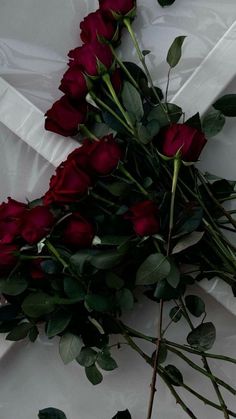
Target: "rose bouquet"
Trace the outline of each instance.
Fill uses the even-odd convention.
[[[236,396],[235,389],[211,372],[210,359],[220,359],[236,364],[234,359],[209,352],[215,341],[216,331],[212,322],[207,321],[204,301],[196,295],[189,294],[189,285],[204,278],[219,277],[235,290],[236,248],[224,232],[236,232],[235,210],[226,210],[225,202],[235,199],[235,184],[200,172],[195,165],[208,138],[215,135],[224,127],[225,117],[236,116],[236,95],[227,95],[215,102],[211,111],[202,119],[198,113],[186,121],[183,109],[167,100],[171,71],[179,62],[185,37],[181,35],[175,39],[167,54],[169,70],[165,95],[152,81],[145,58],[149,51],[141,51],[132,27],[137,5],[134,0],[118,1],[100,0],[100,8],[87,16],[81,24],[81,38],[83,45],[69,52],[68,69],[62,78],[60,89],[64,94],[46,114],[45,128],[65,136],[75,136],[81,143],[56,170],[50,181],[49,189],[42,198],[28,203],[18,202],[11,198],[0,206],[0,290],[6,300],[0,309],[0,332],[8,333],[6,339],[15,341],[28,337],[32,342],[36,340],[42,324],[49,339],[59,335],[59,351],[64,364],[75,360],[83,367],[88,378],[95,386],[103,380],[102,370],[109,371],[118,368],[113,353],[124,344],[130,345],[153,369],[147,419],[152,417],[153,405],[157,376],[161,378],[189,417],[197,417],[179,394],[177,387],[181,387],[212,407],[221,411],[225,419],[236,414],[226,406],[221,388]],[[156,302],[159,315],[159,324],[156,336],[147,336],[125,324],[121,315],[127,310],[132,310],[141,294]],[[209,400],[186,383],[179,369],[167,362],[169,352],[181,359],[198,373],[208,377],[218,399],[218,403]],[[125,27],[133,40],[142,68],[133,63],[122,61],[116,51]],[[168,340],[168,329],[182,319],[190,326],[186,344]],[[166,301],[173,301],[168,324],[164,324],[163,317]],[[151,353],[145,353],[138,343],[143,340],[153,346]],[[123,335],[123,343],[111,344],[110,335]],[[126,411],[117,413],[116,418],[131,418],[130,413]],[[190,353],[202,361],[202,366],[188,357]],[[192,317],[200,319],[197,326]]]

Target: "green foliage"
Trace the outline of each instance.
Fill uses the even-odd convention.
[[[147,285],[154,284],[158,282],[167,277],[170,272],[171,268],[170,264],[166,256],[156,253],[152,254],[142,263],[137,272],[136,279],[136,283],[139,285]]]
[[[176,123],[178,122],[182,114],[182,109],[178,106],[174,104],[170,103],[169,103],[165,105],[168,113],[167,117],[167,114],[160,105],[153,108],[150,112],[147,117],[148,121],[157,120],[159,124],[160,127],[164,127],[169,125],[168,115],[172,123]]]
[[[77,279],[70,277],[66,276],[64,279],[64,290],[67,296],[72,299],[82,300],[84,300],[86,294],[84,289],[82,285]]]
[[[180,371],[173,365],[167,365],[164,369],[166,373],[168,380],[173,386],[182,386],[183,382],[183,377]]]
[[[0,293],[1,293],[13,296],[19,295],[25,291],[28,285],[28,283],[26,279],[20,274],[15,274],[15,275],[8,278],[4,278],[0,279]]]
[[[134,305],[134,298],[132,293],[129,289],[125,288],[124,288],[116,292],[116,299],[118,304],[122,311],[123,310],[132,310]]]
[[[88,379],[93,385],[97,385],[101,383],[103,379],[103,377],[101,373],[96,366],[97,365],[92,365],[88,367],[85,367],[85,372]]]
[[[50,407],[39,411],[38,418],[41,419],[67,419],[64,413],[60,410],[55,408]]]
[[[27,322],[22,322],[24,323],[21,323],[11,330],[11,332],[7,335],[6,339],[10,341],[17,341],[23,339],[27,337],[29,332],[32,327],[32,324]]]
[[[144,113],[141,96],[137,90],[130,82],[126,81],[123,86],[122,95],[122,100],[125,107],[128,112],[132,113],[137,121],[140,121],[143,117]]]
[[[187,337],[187,341],[190,346],[201,351],[205,351],[211,349],[215,341],[216,336],[216,332],[215,327],[212,322],[207,322],[201,324],[196,328],[192,331],[191,331]]]
[[[177,306],[174,307],[170,310],[169,315],[172,321],[176,323],[182,318],[182,314],[181,309]]]
[[[113,307],[112,302],[108,297],[96,294],[88,294],[85,298],[86,305],[92,310],[94,310],[100,312],[105,312],[110,311]]]
[[[179,62],[181,58],[182,52],[182,46],[186,36],[180,36],[176,37],[169,49],[167,56],[167,62],[171,68],[174,68]]]
[[[125,411],[121,411],[117,412],[117,414],[111,419],[132,419],[130,412],[127,410],[123,410]]]
[[[203,300],[199,297],[194,295],[187,295],[185,298],[185,302],[186,306],[190,313],[196,317],[200,317],[204,312],[205,314],[205,304]]]
[[[72,317],[72,313],[70,313],[62,309],[59,309],[52,314],[47,324],[46,331],[47,336],[49,337],[53,337],[61,333],[66,329],[69,324]]]
[[[118,366],[116,362],[111,356],[109,353],[109,352],[104,351],[99,353],[97,359],[97,363],[100,368],[106,371],[111,371],[117,368]]]
[[[81,366],[88,367],[93,366],[91,365],[95,364],[97,357],[97,352],[93,349],[89,347],[83,347],[79,355],[76,359],[77,361]]]
[[[218,99],[213,105],[214,108],[219,111],[225,116],[230,117],[236,117],[236,94],[227,94]]]
[[[222,130],[224,126],[226,121],[224,115],[219,111],[211,111],[211,112],[207,114],[203,120],[203,126],[202,124],[203,131],[208,139],[215,136]]]
[[[61,357],[64,364],[67,364],[71,362],[78,357],[83,346],[83,343],[80,337],[71,333],[65,333],[61,338],[59,344],[59,352]]]
[[[37,292],[35,293],[29,294],[24,300],[22,304],[22,309],[24,313],[28,316],[33,318],[37,318],[50,313],[55,310],[54,298],[43,292]]]

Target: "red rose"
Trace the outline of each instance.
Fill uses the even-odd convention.
[[[31,245],[38,243],[42,239],[49,233],[52,226],[54,222],[54,218],[48,207],[42,206],[38,206],[31,209],[25,213],[24,218],[22,222],[21,229],[21,235],[25,241]]]
[[[114,17],[113,13],[123,16],[127,15],[130,12],[136,7],[136,1],[134,0],[115,0],[117,1],[111,0],[99,0],[100,10],[106,14],[110,17]]]
[[[72,136],[77,134],[79,124],[85,122],[86,117],[87,113],[87,106],[86,102],[75,103],[71,101],[67,96],[62,96],[59,100],[55,102],[50,110],[48,110],[46,114],[45,129],[59,134],[65,136]]]
[[[94,41],[74,49],[69,52],[68,56],[72,59],[69,64],[70,66],[79,65],[81,66],[87,75],[92,76],[97,76],[105,72],[110,69],[114,61],[113,55],[109,46],[105,44],[103,44],[98,41]],[[102,64],[103,69],[102,67],[98,64]]]
[[[0,242],[0,277],[1,275],[5,275],[7,274],[13,269],[17,262],[17,256],[13,253],[19,251],[18,246],[11,244],[1,244]]]
[[[20,229],[20,220],[26,210],[27,206],[26,204],[16,201],[8,197],[8,202],[0,204],[0,243],[5,244],[9,244],[13,242],[15,238],[19,235]]]
[[[87,193],[88,189],[91,184],[91,180],[88,174],[81,170],[77,165],[74,159],[70,158],[67,162],[62,163],[56,170],[56,174],[52,176],[50,182],[50,186],[49,190],[45,195],[43,200],[45,205],[47,205],[53,202],[62,203],[66,203],[70,202],[77,201],[84,195]]]
[[[88,92],[88,89],[85,75],[83,73],[81,70],[80,66],[74,66],[69,68],[63,76],[59,89],[67,95],[73,98],[78,100],[83,98],[83,100]]]
[[[99,9],[95,12],[91,13],[80,23],[81,35],[81,40],[85,43],[87,43],[98,40],[100,38],[104,38],[110,41],[112,40],[116,31],[116,26],[113,22],[106,19]]]
[[[149,200],[145,200],[134,205],[130,208],[127,214],[125,214],[125,218],[131,220],[133,224],[133,228],[137,235],[142,236],[147,236],[152,235],[159,232],[160,228],[160,222],[158,213],[158,209],[155,203]]]
[[[63,242],[68,245],[75,247],[83,247],[83,248],[91,246],[94,235],[94,230],[93,226],[78,213],[75,213],[66,220],[66,224],[62,234]]]
[[[173,124],[167,128],[163,131],[160,150],[162,154],[168,157],[174,157],[180,149],[181,160],[188,162],[193,162],[197,161],[201,152],[207,141],[203,133],[194,128],[184,124]]]

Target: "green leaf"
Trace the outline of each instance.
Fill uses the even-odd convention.
[[[86,296],[85,301],[89,308],[96,311],[101,312],[106,312],[111,310],[112,308],[112,304],[110,300],[106,297],[101,295],[95,294],[90,294]]]
[[[180,371],[173,365],[168,365],[164,368],[168,378],[168,381],[174,386],[182,386],[183,384],[183,377]]]
[[[122,310],[132,310],[134,305],[134,298],[132,293],[129,289],[125,288],[123,288],[116,293],[116,297],[118,305],[119,305]]]
[[[123,196],[123,195],[127,194],[130,189],[130,184],[129,184],[125,182],[118,181],[110,184],[104,184],[105,188],[113,195],[117,197]]]
[[[127,111],[132,113],[135,116],[136,120],[140,121],[143,117],[144,113],[142,101],[141,97],[138,91],[130,82],[126,81],[123,86],[122,95],[121,93],[123,104]]]
[[[64,364],[67,364],[73,361],[74,359],[78,357],[82,348],[83,344],[83,343],[80,337],[71,333],[67,333],[61,337],[59,344],[59,352]]]
[[[202,238],[204,234],[204,232],[193,231],[193,232],[186,236],[177,243],[174,248],[172,252],[172,254],[176,254],[181,252],[192,246],[196,245]]]
[[[185,125],[187,125],[200,131],[202,131],[202,126],[199,112],[197,113],[188,119],[185,123]]]
[[[182,314],[181,309],[177,306],[174,307],[170,310],[169,315],[172,321],[176,323],[181,320]]]
[[[224,115],[228,117],[236,117],[236,94],[227,94],[217,100],[213,105],[213,106],[215,109],[220,111]]]
[[[203,300],[199,297],[194,295],[189,295],[185,297],[185,302],[186,306],[190,313],[196,317],[200,317],[204,312],[205,314],[205,304]]]
[[[64,413],[60,410],[55,408],[50,407],[39,411],[38,418],[41,419],[67,419]]]
[[[179,63],[182,53],[182,46],[186,36],[179,36],[177,37],[176,37],[169,49],[167,56],[167,62],[171,68],[173,68]]]
[[[168,351],[166,346],[163,342],[160,347],[158,361],[159,364],[163,364],[166,360],[167,359]],[[156,355],[156,351],[154,351],[152,355],[152,360],[154,366],[154,362]]]
[[[117,414],[111,419],[132,419],[130,412],[127,410],[123,410],[125,411],[121,411],[117,412]]]
[[[47,274],[52,275],[58,272],[59,268],[58,264],[55,261],[51,260],[44,260],[46,261],[42,261],[40,265],[44,273],[45,272]]]
[[[226,121],[224,115],[219,111],[212,111],[206,115],[203,121],[203,131],[208,139],[215,136],[222,130],[224,126]]]
[[[187,341],[190,346],[201,351],[203,351],[211,349],[215,341],[216,337],[216,331],[215,326],[210,322],[206,322],[208,323],[203,323],[201,324],[196,328],[192,331],[191,331],[187,337]]]
[[[106,371],[111,371],[117,368],[118,366],[116,362],[111,356],[109,353],[105,352],[100,352],[98,355],[97,359],[97,363],[101,369],[105,370]]]
[[[78,363],[82,366],[87,367],[89,367],[95,363],[97,358],[97,352],[91,348],[89,347],[83,347],[79,355],[76,359]]]
[[[125,61],[123,63],[129,72],[138,84],[140,84],[143,80],[147,82],[147,77],[143,70],[136,64],[132,62]],[[125,78],[127,77],[126,73],[123,73]],[[122,68],[121,70],[123,71]]]
[[[41,292],[36,292],[38,293],[33,293],[27,296],[24,300],[22,306],[23,312],[28,316],[34,318],[40,317],[50,313],[55,309],[54,298],[45,293]]]
[[[79,281],[74,278],[70,277],[65,277],[64,280],[64,290],[67,296],[72,299],[75,299],[83,301],[85,297],[85,292],[83,287],[79,282]]]
[[[26,338],[28,334],[30,329],[32,328],[32,324],[27,322],[27,323],[25,322],[18,325],[6,336],[6,340],[13,341],[17,341]]]
[[[143,56],[146,56],[150,54],[152,52],[149,50],[143,50],[142,52]]]
[[[151,110],[147,117],[148,121],[157,120],[159,123],[160,127],[164,127],[169,125],[169,120],[166,114],[161,106],[159,106],[161,105],[157,106]],[[179,120],[182,115],[182,109],[178,106],[174,104],[170,103],[166,104],[168,110],[168,114],[171,121],[171,122],[175,123],[179,121]]]
[[[176,0],[158,0],[158,3],[163,7],[172,5],[175,1]]]
[[[55,312],[54,312],[49,320],[47,324],[46,331],[47,336],[49,337],[53,337],[59,334],[64,331],[69,324],[72,317],[72,314],[67,312],[64,310],[59,310]]]
[[[32,342],[35,342],[39,334],[38,328],[35,326],[34,326],[30,329],[29,333],[28,338],[29,336],[29,340]]]
[[[102,382],[103,378],[102,374],[101,373],[97,368],[95,365],[91,365],[93,366],[85,367],[85,372],[88,379],[93,385],[97,385]]]
[[[27,288],[28,284],[26,280],[19,274],[14,275],[16,276],[12,276],[9,278],[5,278],[0,280],[0,293],[1,293],[14,296],[18,295],[24,292]]]
[[[118,265],[122,261],[123,257],[121,254],[117,253],[117,251],[102,251],[104,252],[99,252],[91,257],[90,260],[91,265],[92,265],[98,269],[104,270],[113,268],[114,267]]]
[[[173,261],[174,260],[170,260],[170,271],[167,277],[166,278],[167,282],[174,288],[175,288],[179,285],[180,279],[180,272],[179,270]]]
[[[185,286],[180,282],[179,286],[176,288],[171,287],[169,283],[168,283],[166,279],[165,279],[158,282],[154,293],[155,298],[159,300],[163,299],[165,301],[169,301],[173,299],[177,298],[181,295],[182,295],[185,289]]]
[[[156,254],[151,254],[142,264],[139,268],[137,272],[136,279],[136,283],[139,285],[149,285],[154,284],[163,279],[167,277],[170,271],[171,267],[169,262],[165,256],[161,254],[155,253]]]
[[[106,283],[109,288],[118,290],[122,288],[124,285],[124,281],[119,276],[112,272],[108,272],[106,276]]]
[[[203,215],[203,210],[201,207],[197,207],[192,210],[193,212],[190,216],[189,214],[187,218],[181,226],[180,230],[178,230],[178,233],[191,233],[197,229],[200,225],[202,221]]]

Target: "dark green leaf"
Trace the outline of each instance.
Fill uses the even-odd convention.
[[[219,111],[211,111],[210,113],[206,115],[203,121],[203,131],[208,139],[209,138],[210,138],[217,135],[223,128],[225,124],[226,121],[224,115]]]
[[[125,411],[120,411],[111,419],[132,419],[130,412],[127,410],[123,410]]]
[[[169,120],[166,113],[160,105],[151,110],[147,117],[148,121],[157,120],[159,123],[160,127],[164,127],[169,125]],[[182,109],[178,106],[174,104],[170,103],[166,104],[170,120],[174,123],[178,122],[182,114]]]
[[[28,337],[30,338],[28,339],[32,342],[35,342],[39,334],[39,332],[36,326],[34,326],[30,329],[29,333]]]
[[[176,0],[158,0],[158,3],[163,7],[172,5],[175,1]]]
[[[78,357],[82,348],[83,344],[83,343],[80,337],[71,333],[67,333],[61,337],[59,344],[59,352],[64,364],[67,364],[73,361],[74,359]]]
[[[168,353],[168,351],[166,345],[162,343],[160,347],[158,360],[158,364],[162,364],[166,361]],[[155,355],[156,357],[156,351],[154,351],[152,355],[152,360],[154,366]]]
[[[16,276],[11,276],[10,278],[2,279],[0,281],[0,293],[3,293],[9,295],[15,296],[20,294],[25,291],[28,285],[27,281],[19,274],[14,275]]]
[[[119,134],[127,135],[127,131],[123,124],[115,117],[108,111],[103,111],[102,114],[103,119],[106,124],[107,125],[116,132],[121,133]]]
[[[224,115],[228,117],[235,117],[236,115],[236,94],[227,94],[217,100],[213,105],[213,106],[215,109],[220,111]]]
[[[169,49],[167,56],[167,62],[171,68],[173,68],[179,63],[182,53],[182,46],[186,36],[179,36],[177,37],[176,37]]]
[[[223,179],[222,179],[214,182],[211,186],[211,190],[213,194],[216,198],[221,199],[229,197],[233,192],[234,194],[235,182],[231,182],[227,180]]]
[[[185,302],[186,306],[190,313],[196,317],[200,317],[204,312],[205,314],[205,304],[203,300],[199,297],[194,295],[189,295],[185,297]]]
[[[175,307],[173,307],[170,311],[169,315],[172,320],[172,321],[176,323],[181,319],[182,315],[181,309],[177,306]]]
[[[62,411],[55,408],[50,407],[39,411],[38,418],[41,419],[67,419],[65,415]]]
[[[202,128],[200,116],[199,112],[198,112],[186,121],[185,124],[200,131],[202,131]]]
[[[95,294],[88,294],[85,299],[86,303],[90,309],[100,312],[106,312],[111,310],[112,309],[112,305],[110,300],[106,297],[101,295]]]
[[[55,312],[54,312],[50,318],[47,324],[46,333],[48,337],[53,337],[59,334],[64,331],[69,324],[72,317],[72,314],[67,312],[64,310],[59,310]]]
[[[171,259],[170,262],[170,271],[167,277],[166,278],[167,282],[174,288],[175,288],[179,285],[180,279],[180,272],[176,265],[175,264]]]
[[[203,351],[211,349],[215,341],[216,335],[216,331],[215,326],[210,322],[206,322],[208,323],[203,323],[196,328],[191,332],[189,334],[187,337],[187,341],[190,346],[197,349],[201,351]]]
[[[106,283],[109,288],[118,290],[124,286],[124,281],[117,275],[112,272],[108,272],[106,276]]]
[[[170,271],[170,264],[166,257],[164,255],[155,253],[157,254],[151,254],[142,264],[139,268],[137,272],[136,279],[136,283],[139,285],[148,285],[156,283],[162,279],[167,277]]]
[[[93,366],[85,367],[85,372],[88,379],[93,385],[97,385],[102,382],[103,378],[102,374],[101,373],[97,368],[95,365],[91,365]]]
[[[117,368],[118,366],[116,362],[111,356],[109,353],[105,352],[100,352],[98,355],[97,359],[97,363],[101,369],[105,370],[106,371],[111,371]]]
[[[191,233],[197,229],[200,225],[202,221],[203,215],[203,210],[201,207],[197,207],[193,209],[193,212],[190,216],[190,213],[188,217],[181,226],[180,230],[178,230],[178,233]]]
[[[172,252],[172,254],[176,254],[181,252],[192,246],[196,245],[202,238],[204,234],[204,232],[194,231],[193,232],[181,239],[175,246]]]
[[[65,277],[64,280],[64,290],[67,296],[72,299],[77,299],[79,302],[79,298],[82,301],[85,297],[85,292],[83,287],[79,282],[79,281],[74,278],[70,277]]]
[[[91,348],[89,347],[83,347],[79,355],[76,359],[78,363],[82,366],[87,367],[89,367],[95,363],[97,358],[97,352]]]
[[[116,292],[116,297],[118,304],[122,310],[129,310],[133,309],[134,303],[134,298],[132,293],[129,289],[125,288],[124,288]]]
[[[185,289],[185,287],[184,285],[180,283],[180,284],[176,289],[170,286],[168,282],[164,279],[157,283],[156,289],[155,290],[154,295],[157,300],[161,300],[162,299],[165,301],[169,301],[175,298],[177,298],[181,295],[182,295]]]
[[[143,56],[145,56],[151,53],[151,51],[149,50],[143,50],[142,52]]]
[[[32,324],[27,322],[27,323],[25,322],[18,325],[6,336],[6,340],[13,341],[17,341],[26,338],[28,334],[30,329],[32,328]]]
[[[169,382],[174,386],[182,386],[183,382],[183,377],[180,371],[173,365],[168,365],[164,368],[168,378]]]
[[[113,195],[119,197],[124,195],[127,194],[130,189],[130,185],[129,184],[125,182],[118,181],[110,184],[106,184],[105,186],[108,191]]]
[[[147,82],[147,77],[143,70],[136,64],[132,62],[123,62],[123,63],[129,72],[138,84],[140,84],[141,81],[144,80]],[[124,77],[127,77],[126,74],[127,73],[124,73]]]
[[[118,265],[122,260],[123,256],[115,251],[105,251],[103,252],[99,252],[91,257],[90,260],[91,266],[92,264],[95,268],[103,270],[110,269]]]
[[[23,302],[22,307],[22,308],[24,312],[27,316],[35,318],[43,316],[43,315],[51,313],[55,308],[54,300],[53,297],[52,297],[47,294],[42,292],[37,292],[39,293],[33,293],[27,296]]]
[[[135,116],[136,120],[140,121],[142,118],[144,114],[142,102],[141,97],[138,91],[130,82],[126,81],[123,86],[122,95],[122,99],[124,106],[128,112],[130,112]]]

